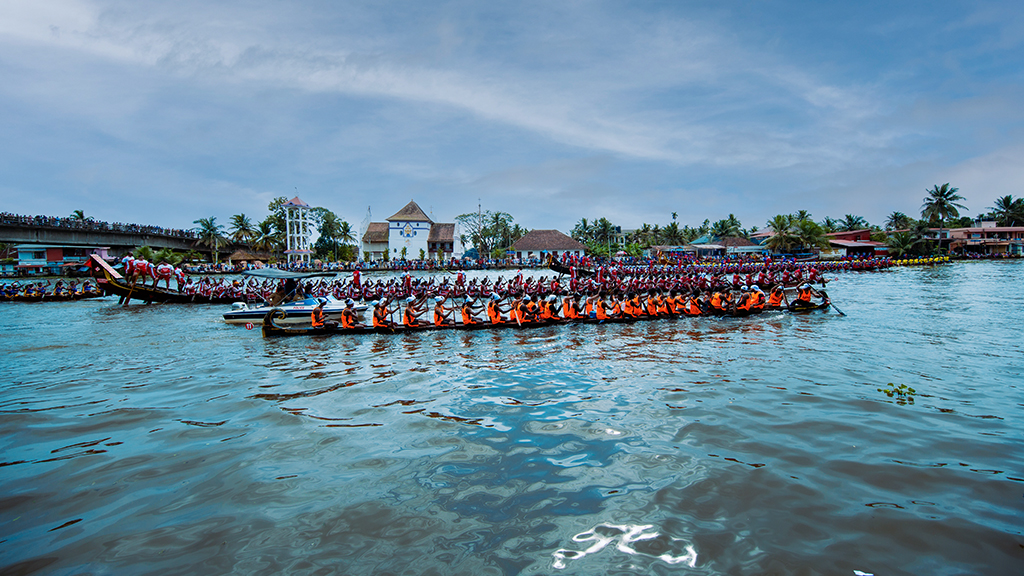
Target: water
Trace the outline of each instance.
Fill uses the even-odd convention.
[[[843,312],[730,319],[678,319],[619,326],[571,326],[518,331],[269,339],[221,321],[222,306],[117,306],[113,299],[54,304],[4,304],[0,324],[4,380],[0,395],[0,572],[60,574],[696,574],[1011,574],[1024,567],[1024,397],[1021,392],[1024,265],[1009,261],[843,275],[828,291]],[[891,383],[915,387],[914,404],[901,403],[877,390]]]

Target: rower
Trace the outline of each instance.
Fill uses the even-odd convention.
[[[462,318],[463,325],[468,325],[477,324],[478,321],[475,315],[478,311],[475,305],[475,300],[471,297],[466,299],[461,308]]]
[[[821,297],[821,294],[812,288],[810,284],[806,283],[799,286],[797,298],[789,304],[789,309],[812,307],[811,296],[816,296]]]
[[[451,316],[454,309],[445,308],[443,304],[446,298],[442,296],[435,297],[434,316],[434,325],[437,326],[454,325],[454,320]]]
[[[355,302],[350,298],[346,303],[346,307],[341,314],[341,319],[342,327],[347,329],[364,328],[364,326],[359,321],[355,313]]]
[[[325,318],[323,308],[326,302],[326,299],[320,299],[311,314],[311,322],[312,328],[316,328],[323,329],[325,326]]]
[[[403,315],[403,325],[409,328],[413,328],[421,326],[418,319],[421,315],[425,313],[425,310],[419,310],[416,305],[416,298],[413,296],[409,296],[406,300],[406,306]]]
[[[785,291],[782,285],[775,285],[771,291],[767,303],[767,307],[770,309],[777,309],[786,306],[788,307],[788,300],[785,294]]]
[[[374,328],[385,328],[394,329],[395,323],[390,318],[390,314],[397,310],[397,308],[389,310],[388,308],[386,299],[372,301],[372,305],[374,306],[372,323]]]
[[[500,307],[499,302],[500,298],[497,293],[492,293],[487,306],[487,311],[491,324],[503,324],[504,320],[502,313],[505,311]]]

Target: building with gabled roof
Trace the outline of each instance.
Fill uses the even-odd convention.
[[[426,257],[434,260],[452,258],[455,254],[454,247],[455,223],[435,223],[420,207],[415,201],[410,201],[407,205],[391,216],[384,222],[370,222],[362,239],[362,251],[369,254],[371,260],[378,260],[387,252],[390,259],[400,259],[404,248],[406,259],[419,259],[421,249]]]
[[[556,259],[567,253],[574,256],[584,256],[586,249],[585,245],[557,230],[531,230],[521,238],[512,244],[507,253],[517,258],[537,258],[550,255]]]

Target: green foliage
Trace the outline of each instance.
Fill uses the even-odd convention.
[[[403,247],[400,251],[400,255],[402,260],[406,260],[407,259],[408,251],[407,247]]]
[[[990,216],[994,218],[999,226],[1019,226],[1024,225],[1024,199],[1021,198],[1015,199],[1010,195],[997,198],[994,206],[990,208],[991,211]]]
[[[364,251],[363,254],[363,260],[365,261],[369,261],[370,259],[370,252],[368,251]]]
[[[468,233],[460,235],[460,241],[465,245],[472,245],[481,253],[487,253],[496,248],[507,248],[526,234],[529,230],[514,223],[514,218],[508,213],[487,211],[460,215],[455,218]]]
[[[231,240],[237,243],[244,244],[250,241],[256,233],[255,229],[250,218],[242,214],[238,214],[231,217],[231,223],[230,236]]]
[[[877,389],[877,391],[885,394],[890,398],[895,398],[897,404],[903,405],[908,404],[914,404],[914,395],[917,393],[915,389],[904,384],[896,385],[893,383],[888,383],[886,387]]]
[[[498,260],[504,259],[506,256],[506,250],[499,248],[495,248],[490,252],[491,258]]]
[[[419,260],[422,261],[426,259],[426,252],[422,247],[419,251]]]
[[[216,217],[212,216],[208,218],[201,218],[193,222],[199,225],[193,229],[198,234],[197,244],[201,244],[210,248],[211,258],[215,264],[218,260],[218,251],[220,246],[226,243],[226,239],[223,235],[224,226],[216,223]]]

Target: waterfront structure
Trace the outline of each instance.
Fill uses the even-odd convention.
[[[24,275],[61,275],[69,268],[75,268],[87,265],[91,255],[95,254],[104,259],[109,259],[108,251],[110,247],[97,247],[82,245],[75,246],[52,244],[19,244],[14,246],[18,254],[18,263],[15,267],[16,273]]]
[[[994,222],[982,222],[979,227],[960,228],[949,230],[951,240],[950,247],[951,251],[962,251],[985,255],[1024,255],[1024,227],[997,227]]]
[[[392,259],[402,259],[403,249],[406,259],[420,259],[421,250],[428,260],[449,259],[456,256],[454,235],[455,231],[455,223],[435,223],[414,201],[410,201],[407,205],[383,222],[369,222],[362,238],[362,252],[369,253],[371,260],[381,259],[385,253]]]
[[[296,196],[284,204],[286,223],[286,254],[289,262],[309,263],[312,253],[310,246],[310,239],[312,227],[308,213],[311,207]]]
[[[585,254],[586,246],[578,241],[557,230],[532,230],[511,245],[506,254],[516,258],[543,258],[549,255],[557,259],[565,255],[581,257]]]

